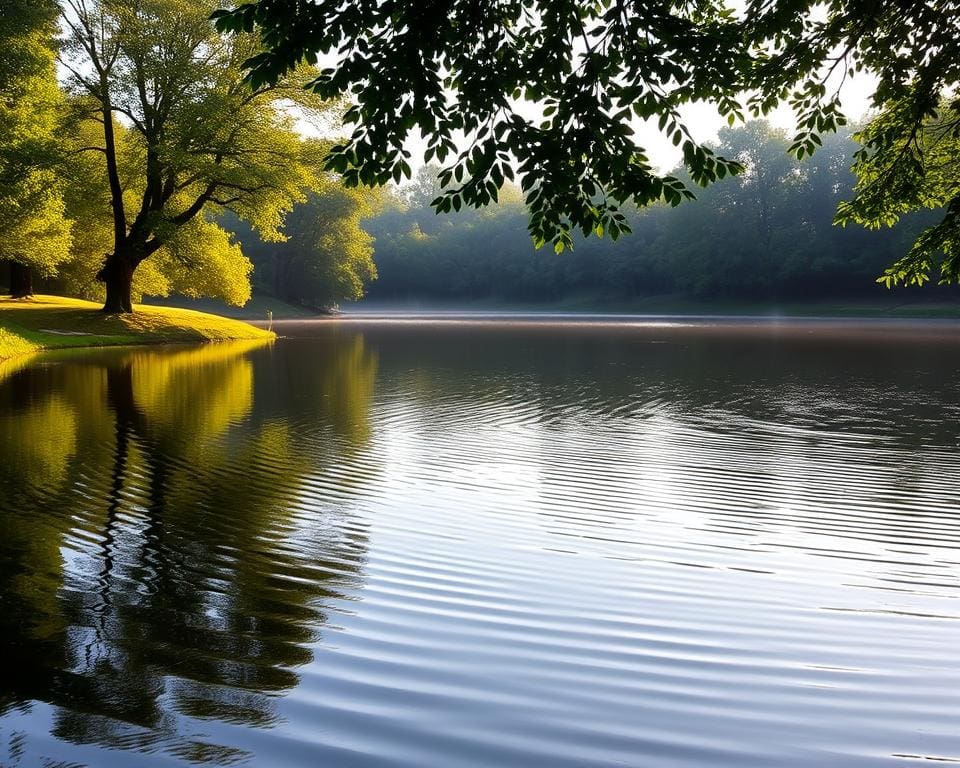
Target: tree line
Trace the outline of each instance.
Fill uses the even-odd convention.
[[[699,300],[771,300],[869,296],[883,290],[875,282],[886,267],[903,255],[916,235],[937,213],[915,214],[895,227],[878,230],[833,225],[837,205],[850,197],[857,180],[850,168],[858,146],[849,127],[824,137],[820,151],[799,161],[787,153],[789,139],[784,132],[761,120],[722,130],[712,149],[743,164],[744,171],[699,191],[696,199],[675,208],[666,204],[623,210],[632,232],[613,244],[609,239],[576,237],[572,250],[535,249],[525,230],[528,215],[518,188],[501,189],[500,203],[481,210],[437,215],[429,205],[440,193],[434,168],[423,168],[401,197],[366,225],[375,238],[375,257],[380,278],[370,288],[370,298],[383,301],[446,300],[560,301],[577,299],[627,301],[638,297],[668,294]]]

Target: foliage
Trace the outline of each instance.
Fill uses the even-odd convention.
[[[518,200],[455,215],[435,215],[429,208],[431,169],[397,202],[366,224],[375,237],[379,280],[371,287],[372,300],[444,300],[495,299],[520,302],[631,301],[640,297],[663,295],[701,300],[780,300],[864,296],[877,289],[873,281],[923,223],[911,220],[889,233],[831,226],[835,207],[853,189],[854,179],[849,167],[856,144],[847,130],[825,137],[821,150],[799,162],[787,155],[788,137],[761,120],[722,131],[715,150],[744,164],[744,173],[708,187],[695,201],[675,209],[664,205],[624,211],[634,232],[615,244],[596,238],[577,240],[575,251],[559,255],[535,250],[523,231],[527,213]]]
[[[249,298],[251,263],[225,231],[209,221],[203,213],[173,230],[165,244],[135,272],[131,297],[137,302],[144,296],[167,296],[174,293],[190,296],[211,296],[239,306]],[[81,150],[96,143],[100,128],[94,121],[82,119],[69,125],[64,143],[72,159],[63,172],[67,216],[83,225],[76,228],[69,261],[63,265],[57,283],[67,294],[102,301],[105,292],[95,276],[103,264],[104,255],[114,246],[109,186],[102,158],[97,153]],[[139,144],[134,133],[118,122],[114,127],[120,176],[124,183],[127,200],[134,200],[138,176]]]
[[[934,269],[939,269],[941,282],[956,282],[960,274],[960,173],[956,170],[960,152],[960,99],[956,98],[960,77],[960,5],[930,0],[919,2],[832,0],[814,14],[811,0],[800,8],[752,0],[745,13],[749,39],[772,41],[771,49],[758,56],[753,83],[758,90],[754,105],[766,109],[789,92],[801,126],[791,148],[801,157],[821,144],[817,134],[839,122],[838,88],[828,92],[827,81],[833,71],[843,76],[865,70],[878,80],[872,99],[878,116],[856,136],[862,145],[854,164],[858,179],[855,197],[837,208],[838,223],[856,222],[872,228],[894,225],[906,212],[939,208],[943,217],[919,235],[907,254],[886,271],[879,281],[887,285],[925,283]]]
[[[261,288],[292,304],[315,309],[329,308],[344,300],[357,300],[363,297],[367,284],[376,278],[376,268],[373,261],[373,238],[363,229],[362,222],[378,209],[382,195],[364,189],[345,187],[339,177],[326,173],[306,202],[296,206],[286,218],[282,232],[285,240],[278,242],[264,242],[252,231],[236,222],[223,223],[235,231],[244,252],[249,254],[255,265],[257,283]]]
[[[358,125],[350,139],[331,156],[330,165],[354,181],[372,184],[411,174],[403,141],[418,129],[427,139],[426,160],[450,161],[441,174],[446,191],[434,201],[440,212],[493,202],[515,158],[530,211],[530,229],[537,245],[552,239],[558,251],[571,245],[571,229],[616,236],[630,226],[620,208],[629,201],[642,206],[661,199],[673,205],[692,195],[691,186],[720,180],[741,167],[692,138],[680,109],[691,101],[708,100],[734,125],[748,110],[757,117],[788,101],[797,115],[798,131],[789,148],[801,160],[823,144],[822,135],[844,125],[838,88],[849,75],[867,71],[878,79],[872,104],[881,115],[876,126],[864,131],[857,169],[862,181],[853,200],[839,210],[838,220],[887,225],[904,211],[931,206],[944,208],[944,220],[924,233],[908,256],[886,275],[886,282],[921,282],[941,255],[941,279],[956,280],[960,248],[960,190],[940,160],[946,154],[955,168],[960,102],[955,95],[960,84],[960,7],[956,3],[838,0],[787,3],[751,0],[737,16],[720,0],[691,3],[563,0],[510,0],[506,2],[455,0],[440,5],[288,0],[255,0],[215,14],[221,30],[259,30],[267,51],[247,62],[253,86],[275,81],[304,60],[315,62],[319,52],[335,59],[310,85],[325,97],[352,94],[357,102],[347,115]],[[640,121],[649,121],[683,149],[684,178],[652,169],[634,131]],[[952,137],[932,151],[930,134]],[[465,133],[466,148],[458,153],[454,136]]]
[[[77,147],[101,155],[102,175],[90,183],[107,188],[113,245],[100,276],[110,284],[119,272],[131,272],[152,256],[151,292],[163,294],[174,288],[192,294],[213,292],[228,301],[241,304],[249,295],[243,287],[250,266],[211,221],[225,209],[250,222],[263,237],[277,239],[284,215],[315,181],[311,161],[287,108],[293,101],[312,114],[322,112],[326,105],[320,98],[284,81],[252,91],[243,85],[241,63],[257,51],[256,40],[247,34],[226,39],[216,34],[208,15],[220,5],[214,0],[127,0],[89,3],[67,0],[62,18],[67,30],[64,61],[78,110],[84,107],[77,133],[84,134],[83,120],[98,122],[101,134],[97,141]]]
[[[55,32],[56,5],[48,0],[4,0],[0,30],[0,258],[13,260],[51,276],[67,257],[70,243],[70,226],[65,219],[60,185],[55,168],[57,111],[60,103],[60,93],[56,83],[53,44]]]
[[[103,300],[103,288],[94,278],[103,263],[104,257],[112,248],[114,235],[110,201],[110,192],[102,153],[91,148],[99,148],[102,143],[102,128],[95,120],[77,119],[71,104],[67,104],[69,116],[64,122],[61,137],[64,155],[69,159],[61,169],[66,214],[69,219],[83,224],[74,228],[69,260],[59,269],[58,290],[73,296],[97,300]],[[117,145],[122,148],[118,154],[123,159],[127,133],[120,124],[115,124]],[[139,299],[143,291],[137,275],[135,297]],[[127,182],[126,162],[121,162],[124,169],[123,179]],[[88,106],[76,111],[85,114]]]
[[[919,125],[913,124],[909,105],[904,100],[892,105],[857,135],[862,145],[855,166],[858,178],[856,198],[839,206],[837,218],[841,224],[855,222],[874,229],[895,224],[905,215],[920,208],[942,211],[940,221],[925,229],[914,242],[908,253],[887,269],[878,280],[888,286],[903,284],[923,285],[935,270],[939,272],[939,282],[943,284],[960,282],[960,133],[960,99],[952,105],[945,103],[935,115],[929,116]]]
[[[659,130],[682,148],[689,174],[696,183],[706,183],[738,170],[737,163],[721,158],[693,137],[680,115],[681,106],[697,100],[713,100],[724,115],[741,114],[733,95],[746,64],[734,16],[717,3],[679,4],[665,0],[636,4],[550,0],[497,3],[454,0],[439,7],[366,1],[354,3],[263,0],[216,13],[220,29],[238,32],[260,29],[267,51],[250,60],[253,88],[276,81],[304,60],[315,63],[317,53],[336,55],[337,65],[323,70],[311,83],[312,90],[328,98],[352,94],[357,101],[344,118],[358,124],[349,141],[333,151],[327,164],[353,183],[380,184],[412,175],[404,142],[416,129],[427,139],[426,160],[450,161],[441,173],[446,192],[435,201],[440,212],[494,202],[504,181],[513,179],[515,158],[531,216],[530,230],[537,243],[553,241],[557,250],[571,246],[572,229],[617,235],[629,227],[619,205],[631,199],[642,205],[662,199],[674,205],[693,194],[676,176],[656,171],[632,130],[632,120],[655,120]],[[464,133],[467,147],[458,151],[454,136]]]

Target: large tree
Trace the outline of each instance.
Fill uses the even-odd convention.
[[[643,205],[661,198],[673,204],[693,195],[688,184],[653,169],[635,131],[637,120],[649,120],[682,149],[687,174],[694,184],[706,184],[740,168],[736,161],[722,159],[695,139],[682,118],[682,106],[698,100],[711,101],[733,123],[749,108],[761,115],[786,100],[796,109],[799,129],[791,149],[802,158],[820,145],[820,134],[843,123],[836,86],[846,75],[866,70],[878,77],[872,105],[882,114],[875,130],[864,131],[859,194],[838,212],[841,222],[887,223],[906,207],[943,206],[946,217],[890,275],[893,282],[922,273],[947,256],[941,277],[956,278],[960,185],[926,138],[930,132],[956,140],[960,131],[960,102],[954,94],[960,81],[960,5],[949,0],[904,3],[897,0],[753,0],[737,15],[720,0],[675,3],[671,0],[447,0],[402,4],[377,0],[255,0],[217,13],[221,30],[259,30],[268,50],[248,62],[253,87],[276,81],[301,63],[325,54],[334,61],[310,86],[327,98],[351,93],[357,102],[347,116],[358,124],[354,134],[330,157],[329,164],[355,182],[381,183],[410,171],[404,142],[417,130],[427,139],[426,159],[451,160],[442,175],[447,191],[435,201],[439,211],[489,203],[516,163],[531,214],[530,229],[538,244],[551,239],[559,251],[571,243],[571,229],[616,235],[628,225],[619,208],[628,199]],[[460,152],[456,138],[460,131],[467,137]]]
[[[0,259],[10,262],[10,290],[15,297],[32,294],[32,269],[50,276],[67,257],[70,240],[70,227],[64,216],[61,188],[55,168],[55,137],[59,92],[56,80],[54,53],[56,6],[53,0],[3,0],[0,28]]]
[[[65,294],[103,301],[105,287],[95,279],[104,262],[104,255],[113,249],[114,235],[110,188],[101,152],[88,151],[89,147],[102,145],[102,124],[85,118],[86,110],[82,100],[75,107],[80,117],[79,124],[69,120],[63,132],[63,150],[70,160],[62,170],[66,211],[69,218],[82,224],[75,227],[70,259],[58,270],[57,285]],[[218,298],[230,304],[243,305],[250,296],[251,260],[230,235],[205,213],[176,228],[166,243],[135,269],[131,292],[133,302],[144,296],[166,296],[173,292],[194,297],[205,296]],[[135,130],[118,121],[113,125],[119,176],[125,187],[137,189],[142,169],[142,144]]]
[[[106,312],[131,312],[133,274],[142,263],[162,249],[203,276],[205,250],[197,242],[218,237],[210,216],[228,208],[250,223],[265,237],[278,237],[283,216],[313,182],[313,158],[309,158],[287,108],[294,101],[307,110],[322,110],[322,99],[280,79],[252,90],[243,83],[242,63],[257,52],[257,43],[250,34],[226,38],[216,34],[209,16],[220,4],[214,0],[64,0],[62,22],[67,34],[62,62],[69,71],[71,88],[90,105],[90,118],[98,121],[101,136],[86,149],[102,156],[112,220],[112,246],[97,276],[106,286]]]

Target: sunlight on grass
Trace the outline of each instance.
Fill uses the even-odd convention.
[[[100,304],[82,300],[51,296],[37,296],[20,300],[0,298],[0,361],[44,349],[166,343],[236,340],[264,340],[274,338],[275,334],[252,326],[244,322],[186,309],[136,305],[134,314],[127,315],[106,315],[100,312]]]

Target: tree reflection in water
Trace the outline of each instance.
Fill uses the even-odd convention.
[[[198,719],[265,728],[277,722],[276,696],[298,685],[297,668],[308,663],[331,604],[359,586],[366,534],[336,507],[305,512],[296,502],[303,483],[325,471],[346,447],[357,456],[365,449],[376,360],[357,336],[289,372],[271,349],[233,343],[177,350],[129,350],[56,357],[10,372],[0,386],[0,731],[13,729],[38,701],[53,706],[53,737],[67,742],[150,752],[161,750],[185,761],[231,763],[245,754],[202,733]],[[279,403],[312,395],[318,406],[292,424]],[[29,746],[15,737],[7,751],[16,766]],[[265,379],[263,403],[254,395],[259,376]]]

